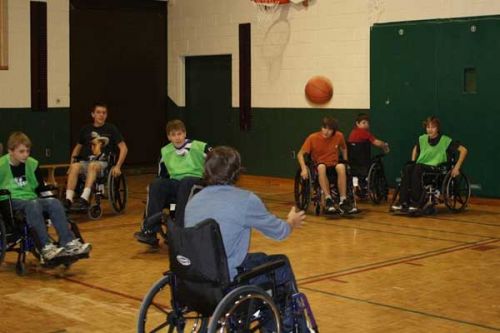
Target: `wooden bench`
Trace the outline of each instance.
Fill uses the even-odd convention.
[[[48,183],[57,186],[57,183],[55,179],[55,173],[56,169],[61,168],[69,168],[70,164],[46,164],[44,165],[40,165],[40,169],[46,169],[48,173],[47,180]]]

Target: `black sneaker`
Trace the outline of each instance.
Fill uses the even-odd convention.
[[[139,242],[147,244],[153,246],[158,246],[159,241],[156,236],[156,233],[148,231],[142,230],[134,233],[134,236]]]
[[[325,212],[330,214],[334,213],[336,209],[335,208],[333,200],[331,198],[327,198],[325,201]]]
[[[68,199],[64,199],[63,201],[62,199],[62,204],[64,208],[66,211],[70,210],[70,209],[72,205],[72,201]]]
[[[84,211],[88,210],[90,205],[88,201],[83,198],[79,197],[81,198],[76,199],[72,205],[71,206],[71,210],[78,211]]]
[[[342,214],[343,213],[351,213],[353,209],[353,206],[349,199],[345,199],[339,203],[339,208]]]

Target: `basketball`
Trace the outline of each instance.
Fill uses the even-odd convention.
[[[309,101],[315,104],[324,104],[330,101],[333,95],[333,87],[331,81],[327,78],[323,76],[314,76],[308,81],[305,87],[305,94]]]

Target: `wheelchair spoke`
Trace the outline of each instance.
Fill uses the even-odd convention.
[[[168,320],[166,321],[153,329],[153,330],[150,331],[150,333],[158,332],[160,330],[168,326],[169,324]],[[171,327],[172,329],[174,328],[172,327]],[[168,330],[171,331],[173,330]]]
[[[161,305],[156,303],[157,302],[153,302],[152,305],[160,311],[163,312],[163,313],[168,315],[169,313],[165,308],[165,306],[162,307]]]

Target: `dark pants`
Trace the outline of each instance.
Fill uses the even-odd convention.
[[[156,232],[159,230],[161,221],[162,211],[164,208],[171,204],[176,204],[175,213],[175,220],[177,225],[182,226],[184,225],[184,213],[191,189],[194,185],[200,183],[200,178],[196,177],[186,177],[179,181],[174,179],[157,178],[150,184],[148,194],[145,219],[143,223],[143,228],[149,230]]]
[[[400,194],[400,204],[413,206],[418,207],[422,206],[423,190],[423,173],[428,172],[434,170],[434,167],[422,164],[411,163],[413,164],[408,164],[404,167],[401,181]]]
[[[267,255],[264,253],[248,253],[240,268],[246,271],[265,263],[279,259],[285,260],[285,265],[275,270],[275,276],[276,284],[278,287],[278,294],[286,295],[283,300],[284,304],[277,304],[280,308],[283,324],[283,328],[282,332],[291,332],[293,329],[293,319],[294,317],[292,303],[292,295],[298,292],[294,275],[288,258],[284,255]],[[266,274],[257,277],[250,280],[250,284],[260,285],[269,283],[272,281],[272,277]],[[299,327],[301,327],[301,332],[305,332],[306,324],[305,319],[302,315],[299,319]]]

